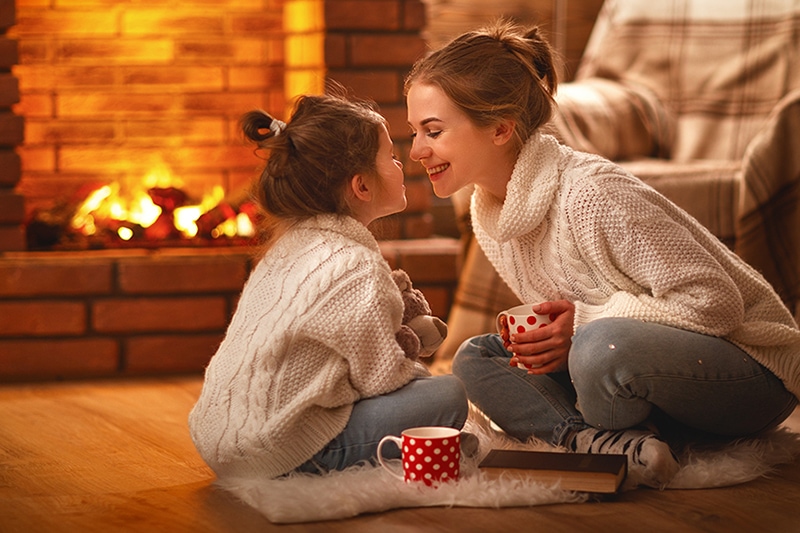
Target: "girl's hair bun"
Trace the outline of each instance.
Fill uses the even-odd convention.
[[[247,138],[260,144],[268,139],[276,137],[285,130],[287,126],[284,122],[279,120],[262,110],[253,110],[243,115],[240,121],[241,128],[244,134]]]

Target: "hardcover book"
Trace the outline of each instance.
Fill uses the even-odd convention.
[[[559,483],[561,489],[581,492],[616,493],[627,474],[627,456],[619,454],[592,454],[494,449],[490,451],[478,467],[490,475],[507,476],[523,476],[546,484]]]

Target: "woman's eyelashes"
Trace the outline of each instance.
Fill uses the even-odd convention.
[[[441,130],[436,130],[432,131],[429,131],[425,133],[426,136],[434,139],[438,137],[442,132]],[[416,138],[417,136],[417,132],[413,132],[409,135],[412,140]]]

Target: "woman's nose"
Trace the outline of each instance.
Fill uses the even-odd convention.
[[[425,145],[424,140],[418,135],[413,137],[411,149],[409,153],[409,157],[414,161],[419,161],[427,155],[425,154],[429,151]]]

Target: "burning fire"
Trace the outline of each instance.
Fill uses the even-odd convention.
[[[95,190],[81,202],[70,222],[71,229],[88,237],[113,231],[120,240],[127,241],[143,238],[149,240],[184,238],[192,239],[199,235],[206,238],[235,237],[251,238],[255,233],[254,225],[255,213],[252,204],[245,203],[235,206],[225,202],[225,194],[222,186],[216,186],[197,203],[190,203],[188,196],[179,188],[182,184],[172,176],[168,168],[161,166],[150,172],[134,190],[124,193],[119,183],[105,185]]]

